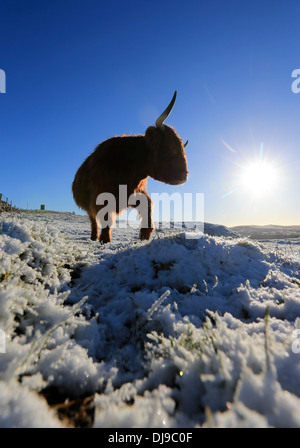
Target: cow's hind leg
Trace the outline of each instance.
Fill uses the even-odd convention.
[[[91,240],[96,241],[98,237],[98,225],[95,216],[91,214],[89,214],[89,216],[91,227]]]
[[[101,231],[99,239],[100,243],[104,243],[103,244],[112,242],[111,241],[111,227],[113,226],[115,219],[115,213],[107,213],[103,216],[100,215],[102,214],[98,214],[99,223],[101,227]]]

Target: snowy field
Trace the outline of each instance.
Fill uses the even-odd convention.
[[[194,239],[187,238],[184,229],[155,231],[150,242],[139,242],[137,229],[113,228],[112,243],[104,246],[89,240],[89,223],[87,217],[63,213],[24,212],[18,214],[0,213],[0,427],[58,427],[81,426],[113,428],[136,427],[160,428],[227,427],[300,427],[300,305],[300,239],[259,242],[242,237],[222,226],[206,225],[204,234],[194,229]]]

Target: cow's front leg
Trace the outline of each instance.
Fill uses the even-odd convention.
[[[150,237],[154,229],[154,224],[152,220],[152,200],[146,192],[141,192],[137,194],[139,200],[139,204],[137,208],[138,213],[141,219],[140,238],[142,240],[148,240]]]

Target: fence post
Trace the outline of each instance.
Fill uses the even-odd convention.
[[[11,210],[11,211],[16,208],[15,204],[13,207],[13,203],[12,200],[9,202],[8,198],[2,195],[4,194],[0,193],[0,211],[7,211]]]

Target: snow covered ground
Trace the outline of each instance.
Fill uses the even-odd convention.
[[[24,212],[17,214],[1,213],[0,219],[0,427],[36,427],[85,426],[119,428],[130,427],[300,427],[300,294],[300,239],[260,242],[241,237],[222,226],[206,225],[204,234],[196,229],[194,239],[187,239],[183,229],[155,231],[150,242],[139,242],[137,229],[113,228],[113,243],[104,246],[89,240],[89,223],[86,217],[66,213]]]

